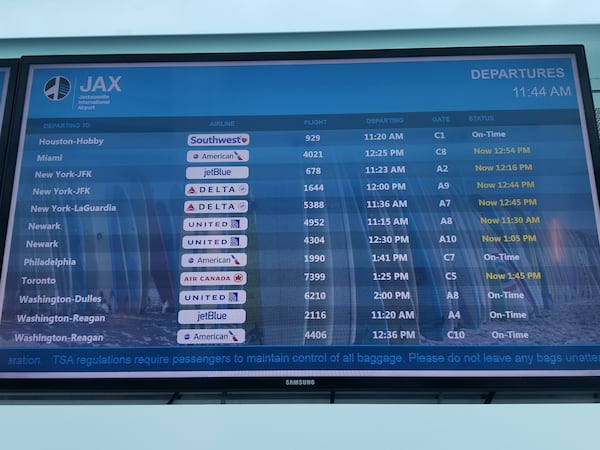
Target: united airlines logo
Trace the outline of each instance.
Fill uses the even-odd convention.
[[[58,101],[64,99],[69,93],[71,89],[71,85],[68,79],[61,76],[57,76],[52,78],[47,81],[44,87],[44,92],[47,98],[53,101]]]

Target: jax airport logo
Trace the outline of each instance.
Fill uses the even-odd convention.
[[[50,100],[54,101],[58,101],[64,99],[69,93],[71,89],[71,84],[69,80],[65,77],[61,76],[56,76],[49,79],[44,86],[44,93],[46,97]]]

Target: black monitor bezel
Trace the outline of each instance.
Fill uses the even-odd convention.
[[[33,377],[0,378],[0,393],[65,393],[72,394],[113,392],[119,394],[138,392],[244,392],[257,396],[266,392],[300,393],[309,392],[436,392],[444,391],[481,392],[495,391],[538,392],[544,391],[567,392],[600,391],[600,376],[534,376],[530,377],[496,376],[492,377],[481,375],[464,377],[446,376],[399,376],[387,377],[335,376],[295,377],[277,376],[164,378],[158,377],[106,378]],[[0,193],[0,232],[6,233],[13,180],[8,174],[14,173],[21,132],[30,67],[34,65],[187,62],[263,61],[321,59],[447,56],[573,54],[576,60],[589,142],[592,149],[593,170],[600,182],[600,140],[598,135],[590,80],[584,47],[580,45],[527,45],[521,46],[466,47],[406,49],[342,50],[320,51],[179,54],[122,54],[27,56],[21,58],[18,77],[11,77],[11,92],[16,91],[5,164],[5,170]],[[4,249],[5,241],[0,241],[0,251]],[[17,68],[16,61],[10,61],[12,67]],[[2,128],[10,126],[6,120]]]

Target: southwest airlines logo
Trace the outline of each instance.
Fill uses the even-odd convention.
[[[249,145],[249,135],[245,133],[241,133],[239,134],[189,134],[187,140],[188,146],[219,146],[242,145]]]
[[[63,99],[70,93],[71,85],[68,79],[62,76],[57,76],[52,78],[47,81],[44,87],[44,92],[47,98],[53,101],[58,101]]]

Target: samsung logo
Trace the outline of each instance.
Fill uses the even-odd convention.
[[[285,381],[285,385],[288,386],[313,386],[316,384],[316,380],[312,379],[286,379]]]

